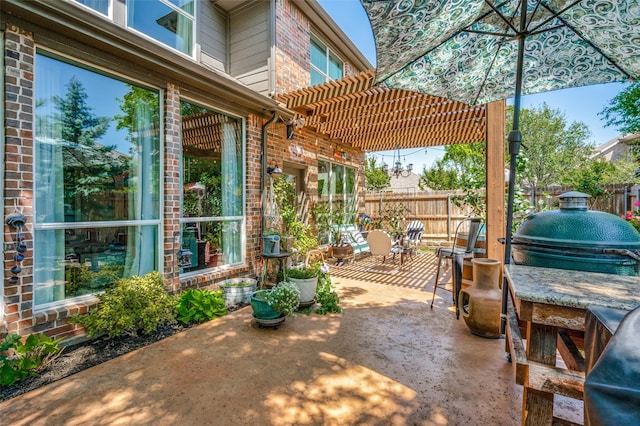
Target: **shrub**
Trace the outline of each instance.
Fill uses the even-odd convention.
[[[54,340],[43,334],[31,334],[22,344],[20,335],[8,334],[0,343],[0,386],[5,386],[10,385],[25,378],[30,375],[33,376],[47,368],[53,360],[59,356],[62,350],[58,345],[62,338]]]
[[[150,333],[160,325],[169,322],[175,322],[175,297],[170,296],[165,289],[163,279],[158,271],[147,274],[143,277],[137,276],[119,279],[113,286],[97,296],[101,303],[87,314],[72,316],[70,322],[80,324],[85,328],[89,337],[94,337],[105,334],[111,337],[126,334],[137,335],[141,330],[146,333]]]
[[[319,269],[318,283],[316,289],[316,302],[321,305],[313,311],[318,314],[337,313],[343,313],[343,308],[339,306],[339,297],[332,284],[329,272],[329,267],[325,264],[319,264],[315,266]]]
[[[190,289],[181,294],[176,305],[175,310],[177,313],[177,320],[185,324],[194,323],[198,323],[215,318],[226,315],[227,313],[224,299],[222,295],[222,290],[212,291],[204,289]]]

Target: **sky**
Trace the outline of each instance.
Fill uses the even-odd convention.
[[[564,115],[568,125],[574,121],[586,123],[592,133],[591,142],[595,145],[600,145],[616,137],[620,133],[614,128],[605,126],[598,114],[628,84],[616,83],[567,89],[533,95],[523,96],[521,100],[521,108],[540,107],[545,101],[551,108],[559,110]],[[376,60],[375,44],[371,28],[365,12],[361,5],[359,0],[317,0],[320,4],[360,50],[370,63],[375,66]],[[402,164],[413,163],[415,172],[421,173],[423,166],[430,167],[436,159],[440,158],[444,153],[444,147],[436,147],[425,149],[413,149],[401,150],[400,155]],[[391,166],[394,159],[395,151],[385,151],[375,155],[379,162],[382,160]],[[507,100],[507,104],[512,104],[512,100]]]

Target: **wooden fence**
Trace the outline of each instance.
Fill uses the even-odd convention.
[[[397,212],[400,225],[404,228],[410,221],[418,220],[425,224],[423,239],[428,241],[449,240],[453,237],[457,223],[469,215],[467,210],[457,207],[452,200],[456,195],[463,195],[462,191],[431,191],[427,192],[397,193],[387,192],[367,193],[365,197],[365,213],[375,220],[383,216],[381,213]],[[626,211],[634,209],[633,203],[640,199],[640,186],[629,184],[625,185],[612,185],[606,186],[606,195],[589,200],[589,209],[604,211],[618,215],[623,215]],[[573,190],[573,188],[556,186],[541,189],[535,192],[528,190],[524,190],[522,195],[534,206],[538,206],[541,199],[549,208],[554,209],[558,208],[558,195]]]

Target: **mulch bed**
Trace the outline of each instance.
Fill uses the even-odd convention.
[[[66,347],[60,356],[54,360],[48,368],[37,376],[27,378],[10,386],[0,386],[0,402],[4,401],[46,385],[74,374],[147,345],[158,341],[192,327],[193,325],[184,325],[180,323],[162,325],[150,334],[134,336],[103,337],[83,342],[73,346]],[[227,309],[230,312],[242,306]]]

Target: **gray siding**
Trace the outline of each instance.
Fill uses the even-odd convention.
[[[221,71],[226,72],[227,54],[227,15],[219,9],[214,6],[212,2],[206,1],[202,1],[197,5],[200,9],[198,26],[199,30],[198,38],[201,48],[200,62]]]
[[[230,35],[230,74],[254,90],[264,95],[269,95],[268,70],[268,61],[270,54],[269,9],[270,2],[257,2],[254,6],[237,12],[231,16]]]

